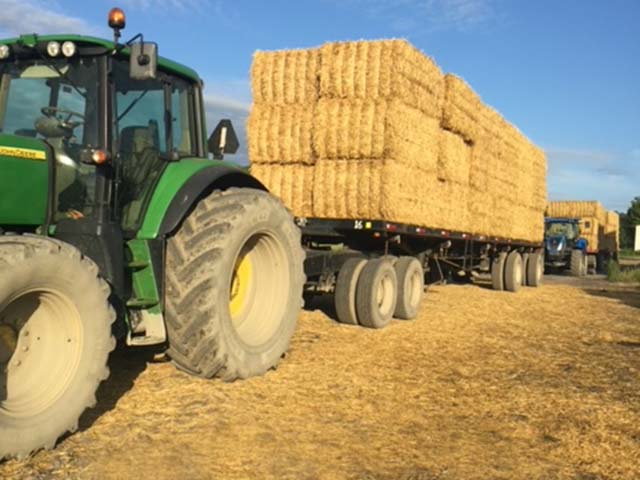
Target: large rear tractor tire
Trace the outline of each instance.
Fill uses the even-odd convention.
[[[526,267],[526,281],[528,286],[535,287],[542,285],[542,280],[544,272],[544,253],[541,251],[536,251],[529,254]]]
[[[355,302],[356,290],[359,277],[362,270],[368,261],[362,258],[349,258],[342,266],[337,276],[335,289],[334,300],[337,318],[340,323],[355,325],[359,325],[357,315]]]
[[[505,290],[512,292],[518,292],[522,285],[523,271],[523,263],[521,255],[518,251],[514,250],[509,253],[506,260],[505,267],[504,286]]]
[[[234,188],[224,191],[215,191],[200,201],[169,240],[167,246],[166,315],[169,344],[168,354],[179,368],[205,378],[220,377],[227,381],[261,375],[276,365],[288,348],[302,304],[302,296],[305,279],[303,269],[304,253],[301,246],[299,229],[295,226],[292,217],[279,200],[266,192],[254,189]]]
[[[42,448],[52,448],[58,438],[66,432],[76,431],[79,419],[84,410],[95,405],[95,394],[99,384],[110,374],[107,366],[108,354],[116,345],[111,333],[111,325],[117,316],[108,301],[110,289],[107,283],[99,277],[98,267],[75,248],[65,243],[43,237],[11,235],[0,237],[0,457],[23,457]]]
[[[369,260],[361,272],[356,291],[356,309],[360,325],[371,328],[383,328],[389,324],[394,313],[397,299],[397,282],[396,273],[392,262],[384,258]]]
[[[424,289],[424,272],[420,262],[416,257],[404,256],[399,258],[395,264],[395,268],[398,285],[398,292],[396,305],[394,315],[395,318],[409,320],[416,318],[422,300]]]
[[[570,272],[572,276],[580,277],[586,275],[587,263],[587,258],[583,250],[575,249],[571,251],[570,268]]]
[[[492,285],[493,289],[499,291],[503,291],[505,287],[504,282],[504,277],[505,265],[507,257],[507,252],[499,252],[493,259],[491,267],[491,271]]]

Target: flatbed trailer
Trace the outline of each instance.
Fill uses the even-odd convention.
[[[307,297],[326,294],[333,295],[336,309],[337,320],[343,323],[379,328],[386,326],[392,318],[409,319],[415,318],[426,286],[458,279],[470,281],[474,278],[484,276],[491,279],[493,289],[516,292],[524,285],[535,287],[541,284],[544,267],[544,250],[542,241],[538,243],[426,227],[376,219],[328,219],[299,217],[295,219],[302,232],[302,242],[306,251],[305,272],[307,278],[305,293]]]

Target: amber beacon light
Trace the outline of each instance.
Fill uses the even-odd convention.
[[[125,28],[126,24],[126,19],[124,11],[121,9],[116,7],[109,10],[108,21],[109,27],[115,30],[120,30]]]

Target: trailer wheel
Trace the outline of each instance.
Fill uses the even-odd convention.
[[[512,292],[517,292],[522,286],[523,277],[522,258],[518,251],[513,250],[508,254],[505,265],[505,271],[504,284],[505,290]]]
[[[367,263],[367,260],[362,258],[349,258],[342,266],[337,277],[334,296],[334,300],[337,318],[339,322],[346,324],[355,325],[359,325],[356,309],[356,290],[361,271]]]
[[[522,260],[522,285],[527,287],[528,283],[527,274],[528,268],[528,264],[530,255],[528,252],[524,252],[526,253],[521,254]]]
[[[361,325],[371,328],[383,328],[390,322],[395,310],[397,298],[397,279],[395,270],[392,264],[388,259],[381,258],[368,261],[361,272],[356,291],[356,308],[358,319]]]
[[[570,271],[571,275],[579,277],[585,275],[586,265],[586,256],[583,250],[575,249],[571,251],[570,267]]]
[[[116,344],[110,329],[116,315],[108,300],[110,288],[100,276],[96,264],[73,247],[62,242],[42,237],[9,235],[0,237],[0,370],[0,457],[22,457],[42,448],[52,448],[59,437],[68,431],[72,432],[77,429],[79,419],[84,410],[95,405],[95,393],[100,383],[108,377],[107,359]]]
[[[404,256],[399,258],[395,265],[398,289],[397,300],[394,315],[395,318],[409,320],[413,319],[417,316],[424,290],[424,272],[421,263],[417,258],[409,256]]]
[[[527,281],[527,285],[533,287],[539,287],[542,283],[542,279],[544,271],[544,256],[541,251],[537,251],[529,254],[527,262],[526,275]]]
[[[304,281],[303,264],[304,255],[300,240],[300,230],[296,227],[290,214],[278,199],[263,191],[245,188],[233,188],[223,191],[215,191],[200,201],[167,243],[166,296],[166,314],[169,343],[168,354],[179,368],[195,375],[207,378],[218,376],[227,381],[259,375],[274,367],[288,348],[302,303]]]
[[[491,270],[492,284],[494,290],[500,291],[504,290],[504,277],[505,265],[507,257],[507,252],[499,252],[494,258],[492,262]]]

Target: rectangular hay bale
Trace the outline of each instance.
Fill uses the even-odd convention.
[[[466,143],[462,137],[452,132],[444,130],[440,130],[440,149],[438,159],[438,179],[467,186],[469,183],[471,156],[471,147]]]
[[[288,164],[284,165],[274,164],[257,164],[253,163],[250,168],[250,173],[263,183],[267,187],[269,191],[282,200],[284,204],[295,216],[308,217],[312,216],[313,212],[313,201],[314,167],[309,165],[297,164]]]
[[[249,158],[252,163],[300,163],[313,164],[315,159],[312,148],[312,125],[314,114],[313,108],[306,105],[288,105],[254,104],[247,121],[248,150]]]
[[[418,110],[396,101],[384,100],[373,101],[333,99],[321,99],[318,104],[313,131],[313,147],[315,155],[319,158],[352,160],[359,159],[378,159],[393,158],[404,164],[432,172],[436,169],[440,145],[440,133],[438,121],[427,116]]]
[[[324,98],[363,99],[373,100],[393,98],[404,102],[435,118],[439,118],[444,97],[444,81],[442,73],[433,60],[420,52],[405,40],[382,40],[380,41],[366,41],[327,43],[321,49],[320,86],[320,96]]]
[[[314,102],[318,97],[318,80],[320,64],[320,49],[312,48],[313,49],[275,51],[271,52],[257,51],[254,55],[251,68],[251,83],[253,99],[255,104],[266,103],[279,105],[292,104],[306,104]]]

